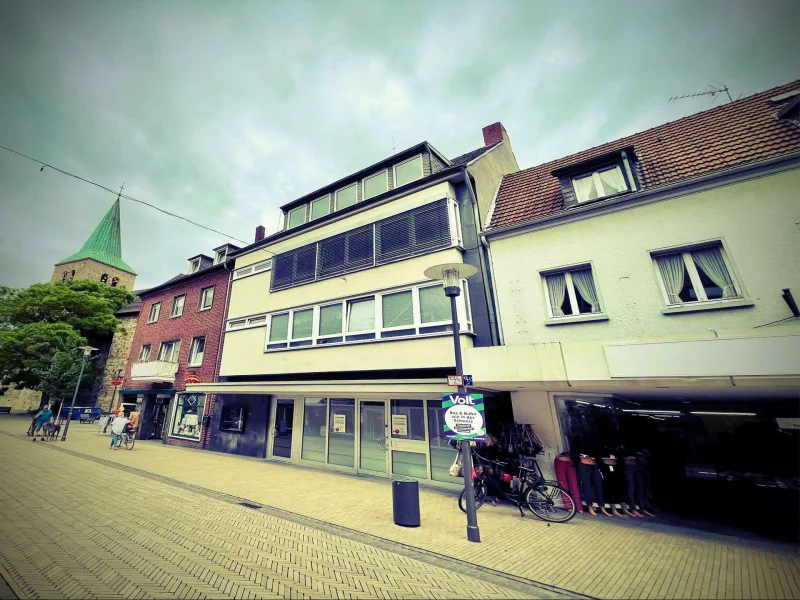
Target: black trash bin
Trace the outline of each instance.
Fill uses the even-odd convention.
[[[396,525],[408,527],[420,527],[419,489],[417,480],[395,480],[392,484],[393,506],[393,520]]]

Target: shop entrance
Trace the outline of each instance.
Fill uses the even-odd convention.
[[[268,458],[283,460],[291,460],[292,454],[295,402],[295,398],[279,398],[274,402],[272,406],[270,422],[272,426],[268,442]]]
[[[153,424],[149,439],[162,439],[164,432],[164,428],[169,410],[169,398],[157,398],[155,400],[153,419]]]

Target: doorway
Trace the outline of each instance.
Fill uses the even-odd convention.
[[[271,417],[272,429],[270,433],[269,448],[269,458],[274,458],[287,460],[291,460],[292,454],[294,420],[295,398],[278,398],[273,405]]]
[[[164,434],[164,428],[169,411],[169,398],[156,397],[154,401],[155,402],[153,412],[153,425],[148,439],[162,439]]]
[[[382,400],[359,400],[359,419],[360,423],[358,471],[373,474],[386,475],[388,470],[387,458],[388,442],[388,425],[386,417],[386,402]]]

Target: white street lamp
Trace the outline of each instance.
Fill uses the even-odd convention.
[[[79,376],[77,380],[75,389],[69,411],[67,416],[67,420],[61,442],[66,441],[67,434],[72,417],[72,413],[80,385],[85,366],[92,352],[99,349],[89,346],[81,346],[77,348],[83,351],[83,357],[81,363],[81,367]]]
[[[460,281],[478,273],[478,268],[472,265],[461,263],[446,263],[430,267],[424,271],[424,275],[430,279],[443,282],[445,295],[450,298],[453,335],[456,366],[456,375],[463,376],[462,360],[456,302],[456,297],[460,295]],[[462,440],[462,467],[465,484],[467,516],[467,537],[469,541],[480,543],[480,535],[475,504],[474,488],[471,476],[472,470],[472,458],[469,440]],[[465,388],[461,384],[458,388],[458,394],[466,394]]]

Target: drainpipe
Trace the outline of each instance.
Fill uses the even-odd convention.
[[[224,269],[229,272],[229,279],[226,297],[226,306],[223,318],[222,330],[220,332],[215,370],[213,377],[214,381],[218,377],[221,361],[221,355],[227,319],[229,313],[230,299],[230,295],[232,286],[233,272],[229,267],[229,261],[225,260]],[[211,415],[209,412],[209,426],[204,429],[201,448],[205,450],[207,445],[207,441],[210,434],[208,430],[210,426]],[[203,413],[208,412],[208,407],[211,403],[206,403],[206,408]],[[204,413],[203,419],[206,418]]]
[[[480,241],[481,247],[478,248],[478,254],[481,271],[484,279],[484,293],[487,305],[487,309],[489,314],[491,339],[493,346],[502,345],[499,336],[499,327],[496,317],[494,299],[494,290],[492,280],[492,275],[487,254],[488,246],[485,241],[480,235],[478,230],[480,222],[480,216],[478,212],[476,194],[472,187],[471,176],[466,165],[463,169],[465,181],[471,200],[477,237]]]

